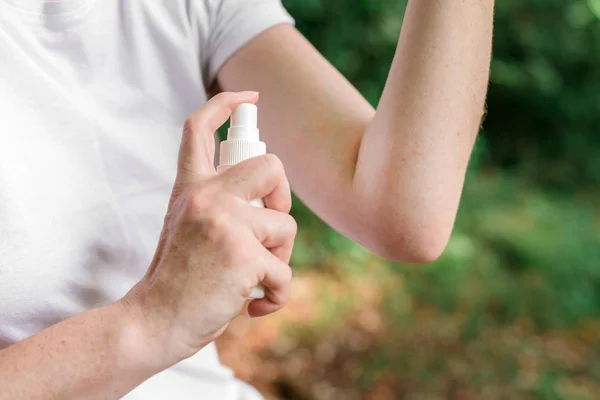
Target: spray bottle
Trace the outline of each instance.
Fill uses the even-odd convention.
[[[257,109],[256,105],[249,103],[243,103],[238,106],[232,114],[228,131],[227,140],[221,142],[220,147],[219,165],[217,170],[221,171],[249,158],[266,154],[266,144],[259,139],[259,131],[257,127]],[[252,289],[249,299],[255,299],[264,298],[264,287],[260,285]],[[264,207],[263,199],[254,199],[249,203],[257,207]]]

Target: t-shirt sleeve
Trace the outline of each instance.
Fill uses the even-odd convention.
[[[208,10],[210,14],[208,19],[210,24],[208,37],[206,75],[207,85],[211,85],[225,62],[250,40],[270,27],[283,23],[294,24],[294,20],[283,6],[280,0],[213,0]]]

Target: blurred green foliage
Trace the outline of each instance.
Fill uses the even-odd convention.
[[[584,186],[597,187],[600,182],[600,90],[600,0],[506,0],[496,4],[494,52],[488,101],[489,114],[485,124],[485,139],[482,143],[488,164],[512,170],[541,184],[572,192]],[[284,4],[296,19],[298,28],[375,106],[382,91],[396,46],[407,0],[285,0]]]
[[[381,311],[391,324],[387,345],[371,351],[363,363],[362,385],[370,389],[370,377],[386,370],[430,386],[436,379],[476,391],[483,398],[536,398],[553,399],[598,398],[600,392],[564,390],[566,379],[580,379],[581,386],[600,380],[600,330],[593,328],[592,338],[581,343],[582,332],[600,317],[600,0],[506,0],[497,3],[494,47],[487,115],[467,179],[455,230],[447,249],[439,261],[428,266],[388,265],[389,273],[404,278],[401,289],[388,288]],[[283,0],[296,21],[298,28],[376,107],[397,43],[406,1],[388,0]],[[293,212],[301,227],[293,261],[300,272],[317,272],[341,279],[370,274],[370,255],[363,248],[348,241],[323,224],[296,199]],[[451,317],[456,338],[451,351],[442,345],[434,358],[411,348],[394,349],[394,342],[410,346],[412,340],[439,339],[438,325],[414,325],[424,310],[433,310],[433,320],[443,325]],[[560,334],[565,343],[579,343],[590,359],[575,366],[554,361],[546,352],[555,351],[534,341]],[[472,344],[477,342],[484,361],[470,363],[463,375],[453,372],[452,362],[463,362]],[[522,356],[528,350],[538,362],[533,379],[525,386]],[[506,337],[508,331],[517,342],[514,346],[495,342],[494,336]],[[505,388],[494,393],[484,391],[486,386]],[[320,334],[303,342],[307,348]],[[400,399],[401,386],[393,386]],[[397,306],[409,302],[411,307]]]

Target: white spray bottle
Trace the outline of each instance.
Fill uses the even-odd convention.
[[[219,171],[232,166],[249,158],[266,154],[266,146],[264,142],[260,141],[257,125],[257,109],[256,105],[249,103],[243,103],[238,106],[232,114],[228,131],[227,140],[221,142],[220,147],[219,165],[217,169]],[[252,289],[249,299],[255,299],[264,298],[264,287],[260,285]],[[258,207],[264,207],[263,199],[254,199],[249,203]]]

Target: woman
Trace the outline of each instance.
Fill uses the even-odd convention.
[[[441,254],[452,229],[469,157],[482,115],[490,61],[493,0],[410,0],[397,50],[377,111],[303,38],[278,0],[176,0],[162,1],[72,0],[0,0],[0,349],[0,399],[30,398],[233,399],[261,398],[257,392],[234,379],[230,371],[219,364],[213,341],[242,307],[250,289],[260,282],[266,287],[266,298],[250,302],[248,312],[255,317],[274,312],[286,303],[291,275],[288,264],[296,226],[289,215],[290,195],[283,164],[293,189],[316,213],[335,228],[383,257],[406,262],[430,262]],[[257,157],[217,175],[212,166],[214,132],[240,103],[259,101],[261,135],[273,156]],[[261,196],[269,209],[254,209],[246,201]],[[205,104],[207,91],[224,92]]]

